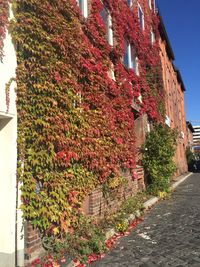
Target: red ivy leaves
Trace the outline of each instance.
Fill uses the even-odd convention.
[[[157,107],[162,98],[162,81],[158,43],[150,44],[150,29],[157,33],[157,20],[153,10],[148,9],[147,0],[140,0],[145,19],[145,31],[141,30],[138,20],[137,5],[129,8],[126,1],[116,0],[109,0],[103,1],[111,16],[114,40],[114,47],[110,46],[106,39],[106,31],[100,13],[103,7],[101,0],[95,0],[91,1],[89,16],[86,20],[81,16],[76,0],[55,0],[31,1],[22,0],[17,1],[15,35],[19,50],[17,74],[18,83],[17,100],[19,131],[18,144],[19,158],[24,164],[24,169],[20,176],[23,182],[22,190],[26,196],[27,205],[24,205],[24,216],[35,221],[42,230],[52,227],[47,224],[55,215],[62,214],[61,209],[65,210],[63,221],[68,221],[70,216],[75,215],[61,203],[67,203],[71,207],[76,199],[75,195],[66,200],[69,193],[75,190],[82,193],[82,199],[94,189],[98,184],[102,184],[112,177],[120,177],[122,168],[129,168],[133,179],[136,179],[135,171],[136,161],[135,145],[134,116],[132,105],[133,97],[137,100],[138,96],[142,95],[143,102],[139,103],[140,107],[139,114],[147,113],[150,119],[161,120]],[[135,48],[139,61],[139,76],[135,74],[133,70],[127,70],[122,63],[125,37]],[[30,192],[30,187],[35,188],[30,179],[31,175],[42,184],[40,193]],[[50,204],[56,210],[42,210]],[[113,68],[115,80],[111,79],[109,72]],[[59,224],[56,218],[54,225],[62,228]],[[93,185],[88,186],[88,178]]]
[[[10,0],[0,0],[0,61],[4,60],[3,59],[3,44],[6,33],[6,28],[8,23],[8,19],[9,5]]]

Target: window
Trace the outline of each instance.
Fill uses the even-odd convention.
[[[104,23],[106,30],[106,38],[108,42],[112,47],[113,45],[113,38],[112,23],[112,19],[110,14],[109,11],[108,11],[104,8],[103,8],[100,14],[101,14],[102,19]]]
[[[108,76],[114,81],[116,81],[115,76],[114,70],[114,66],[115,65],[111,64],[111,67],[109,71],[108,72]]]
[[[125,50],[123,60],[124,65],[129,69],[133,69],[137,76],[138,75],[139,75],[138,63],[138,59],[136,55],[136,52],[134,48],[129,42],[125,40]]]
[[[151,130],[149,121],[147,121],[147,132],[149,133]]]
[[[86,18],[88,17],[88,2],[87,1],[89,0],[76,0],[79,7],[83,16]]]
[[[156,2],[157,1],[153,0],[153,4],[154,12],[156,11]]]
[[[151,29],[150,34],[150,39],[152,46],[155,41],[155,35],[153,31]]]
[[[152,4],[151,0],[147,0],[148,4],[150,9],[152,9]]]
[[[127,3],[130,8],[132,5],[132,0],[127,0]]]
[[[144,29],[144,15],[141,7],[138,3],[138,14],[140,26],[143,31]]]
[[[124,54],[123,61],[124,65],[128,68],[130,67],[130,62],[129,64],[130,58],[130,52],[131,48],[130,50],[130,45],[125,39],[124,46],[125,49]]]

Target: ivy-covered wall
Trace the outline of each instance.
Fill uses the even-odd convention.
[[[15,78],[16,60],[16,56],[14,47],[12,43],[11,36],[7,31],[8,21],[12,16],[11,11],[8,17],[9,6],[7,1],[0,1],[0,76],[0,209],[1,213],[0,232],[1,241],[0,244],[0,265],[3,267],[10,267],[15,266],[15,252],[21,250],[23,247],[23,240],[18,239],[17,226],[21,230],[21,224],[20,211],[16,209],[16,201],[17,197],[16,188],[17,144],[16,145],[17,135],[17,116],[15,99],[16,100],[15,88],[16,84],[11,78]],[[19,246],[16,249],[16,240]],[[6,91],[10,92],[6,95]],[[17,225],[16,222],[16,215],[17,217]],[[21,232],[20,237],[21,239]]]
[[[129,169],[132,174],[132,179],[136,179],[134,170],[136,165],[135,156],[134,115],[132,103],[134,97],[140,106],[139,114],[147,113],[150,119],[157,121],[162,121],[163,104],[161,68],[157,41],[152,44],[150,40],[150,33],[152,29],[157,37],[157,17],[153,10],[149,8],[146,0],[140,1],[145,21],[145,29],[141,29],[138,19],[138,7],[134,0],[131,8],[123,0],[104,0],[104,5],[111,15],[114,40],[114,47],[110,46],[106,39],[106,29],[101,14],[103,3],[99,0],[91,1],[88,19],[82,16],[75,0],[56,0],[52,1],[24,0],[15,0],[14,5],[15,20],[12,24],[12,34],[17,50],[18,63],[17,74],[18,143],[18,178],[23,182],[22,193],[24,218],[30,220],[32,224],[43,232],[58,234],[72,230],[77,218],[81,212],[80,208],[84,197],[92,191],[98,184],[111,184],[116,181],[116,186],[120,185],[122,179],[121,174],[123,169]],[[124,52],[124,39],[134,46],[139,62],[139,76],[132,69],[126,69],[122,61]],[[114,70],[115,80],[111,79],[108,72]],[[136,99],[142,94],[142,104]]]
[[[128,6],[128,0],[94,0],[88,1],[88,18],[83,17],[77,4],[77,0],[28,0],[0,0],[0,60],[3,61],[3,44],[8,24],[8,10],[11,3],[14,13],[14,18],[10,24],[9,29],[12,34],[17,54],[17,92],[18,134],[18,166],[17,177],[19,182],[24,185],[20,188],[22,195],[22,209],[25,220],[29,221],[27,229],[32,229],[31,224],[38,229],[45,236],[54,236],[56,240],[65,237],[65,233],[72,234],[83,219],[81,207],[86,196],[98,188],[106,188],[108,194],[121,187],[127,179],[123,174],[128,173],[134,184],[138,186],[136,168],[137,160],[136,155],[137,141],[141,136],[135,136],[135,119],[144,115],[154,122],[161,122],[164,113],[162,77],[158,43],[158,18],[154,12],[153,3],[151,9],[146,0],[138,1],[143,12],[144,24],[142,30],[138,15],[138,6],[137,1],[132,1],[132,7]],[[125,43],[129,43],[137,58],[138,70],[134,71],[135,66],[129,69],[124,65]],[[26,242],[28,258],[32,257],[33,249],[40,247],[40,239],[36,235],[37,243],[29,231]],[[105,14],[110,16],[112,23],[113,45],[108,44],[108,28],[105,22]],[[7,110],[9,110],[9,83],[5,90],[7,98]],[[154,43],[153,37],[152,32],[156,38]]]
[[[6,35],[6,27],[8,23],[8,18],[9,6],[9,2],[11,1],[7,0],[0,0],[0,61],[4,60],[3,59],[3,51],[4,39]]]

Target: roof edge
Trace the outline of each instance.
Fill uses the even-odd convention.
[[[166,41],[166,50],[168,55],[171,60],[175,60],[175,58],[173,50],[171,45],[169,39],[164,23],[161,15],[159,9],[157,13],[159,20],[159,30],[161,38]]]

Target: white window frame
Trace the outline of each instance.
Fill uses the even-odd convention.
[[[112,22],[112,18],[110,14],[109,10],[106,9],[104,5],[103,8],[105,10],[106,16],[106,21],[104,21],[106,29],[106,38],[109,44],[109,45],[113,46],[113,37]]]
[[[151,28],[150,33],[150,39],[152,46],[155,42],[155,34]]]
[[[146,0],[148,1],[148,5],[151,10],[152,8],[152,1],[150,0]]]
[[[156,0],[153,0],[153,2],[154,14],[156,11]]]
[[[170,127],[171,123],[170,116],[169,118],[166,114],[165,117],[165,124]]]
[[[136,75],[139,76],[139,71],[138,56],[137,58],[136,53],[134,47],[125,39],[124,41],[125,45],[125,49],[127,49],[127,57],[128,61],[126,65],[125,62],[125,54],[123,60],[125,66],[129,69],[133,69]]]
[[[143,12],[142,8],[138,2],[138,16],[140,25],[143,31],[144,31],[145,27],[144,13]],[[140,19],[140,11],[142,15],[142,22]]]
[[[108,76],[114,81],[116,81],[115,76],[114,70],[114,66],[112,62],[111,64],[111,67],[108,72]]]
[[[147,132],[150,133],[151,131],[150,124],[148,120],[147,125]]]
[[[86,18],[88,17],[88,0],[81,0],[81,5],[79,1],[80,0],[76,0],[77,4],[79,7],[83,16]]]
[[[141,104],[143,103],[143,99],[141,94],[139,94],[138,99]]]
[[[108,18],[107,33],[107,38],[108,42],[112,47],[113,45],[113,37],[112,22],[112,18],[110,14],[110,12],[108,12]]]

